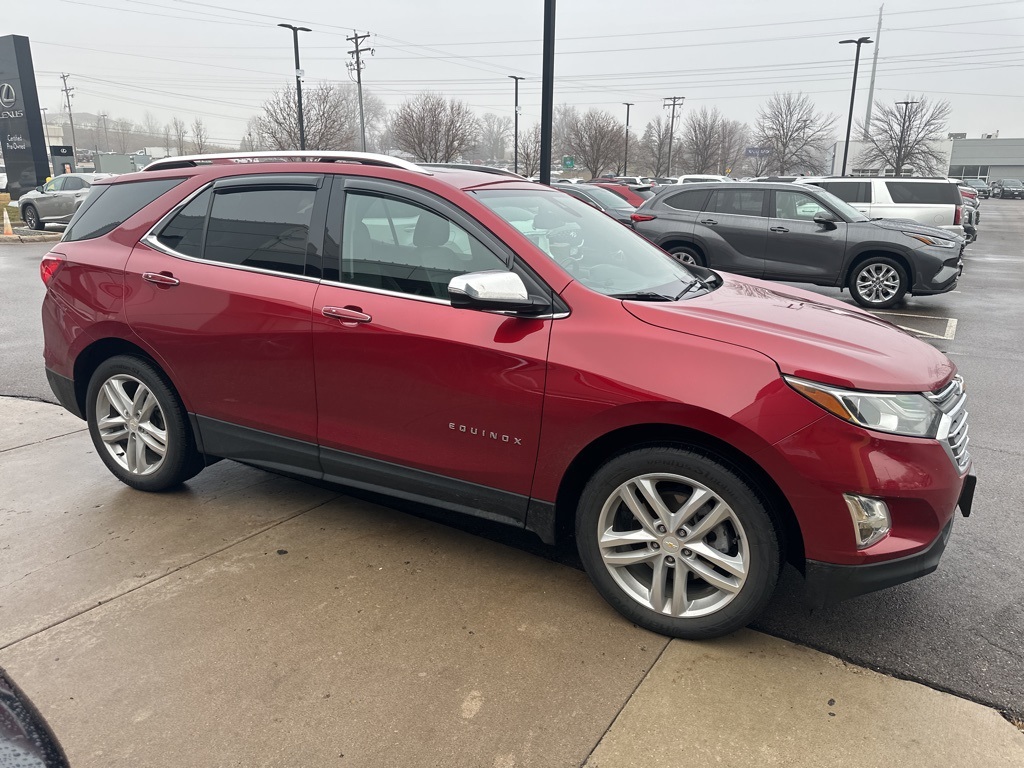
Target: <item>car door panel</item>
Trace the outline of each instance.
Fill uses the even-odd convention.
[[[769,219],[764,278],[772,279],[803,281],[826,285],[836,285],[841,279],[845,258],[848,226],[836,214],[810,195],[799,191],[772,190],[770,213],[774,215]],[[813,222],[813,215],[822,210],[838,219],[831,224]]]
[[[697,216],[694,234],[700,240],[711,267],[754,277],[761,277],[764,271],[764,261],[768,230],[768,219],[760,213],[763,207],[761,202],[764,190],[729,190],[715,190],[711,196],[705,209]],[[752,211],[757,210],[757,215],[738,214],[731,211],[744,210],[744,204]],[[734,204],[732,200],[739,200],[741,204]]]

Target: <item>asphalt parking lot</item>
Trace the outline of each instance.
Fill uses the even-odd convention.
[[[88,744],[91,713],[103,710],[130,726],[131,740],[113,739],[110,764],[153,764],[149,743],[168,749],[168,728],[187,741],[190,727],[235,746],[243,739],[264,764],[313,764],[334,749],[382,764],[568,765],[594,748],[630,694],[665,651],[667,643],[618,619],[572,568],[573,555],[494,528],[391,504],[371,505],[335,490],[293,481],[232,463],[220,463],[175,494],[148,497],[119,486],[98,462],[80,423],[68,416],[41,436],[29,412],[18,444],[0,445],[5,489],[0,539],[18,534],[0,586],[0,663],[33,671],[26,682],[54,698],[46,711],[73,727],[72,744]],[[938,572],[924,579],[811,614],[801,606],[797,574],[788,571],[760,630],[858,664],[954,693],[1024,719],[1024,582],[1018,566],[1023,530],[1020,431],[1024,425],[1017,382],[1024,376],[1024,203],[985,201],[980,240],[967,250],[965,276],[956,292],[909,300],[885,318],[915,331],[954,359],[969,383],[973,451],[979,482],[973,517],[959,520]],[[2,304],[0,395],[52,401],[42,370],[38,308],[43,292],[36,265],[48,245],[0,245],[0,300]],[[268,697],[306,718],[298,739],[285,739]],[[441,741],[452,750],[427,761],[416,745]],[[337,744],[317,742],[317,727],[330,731]],[[54,468],[48,460],[59,443],[65,463]],[[204,764],[233,764],[229,749]],[[177,674],[187,685],[168,683]]]

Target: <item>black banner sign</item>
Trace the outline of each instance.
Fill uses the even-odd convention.
[[[33,68],[29,39],[19,35],[0,36],[0,144],[8,179],[8,189],[13,199],[43,183],[50,174],[50,169]]]

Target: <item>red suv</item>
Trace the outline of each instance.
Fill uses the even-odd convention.
[[[46,375],[63,406],[86,421],[99,455],[117,478],[137,490],[160,491],[187,480],[221,457],[411,499],[531,530],[547,542],[574,535],[583,563],[600,594],[629,620],[660,633],[689,638],[713,637],[743,626],[765,609],[786,560],[804,573],[813,603],[822,604],[912,579],[935,569],[950,533],[954,511],[969,512],[973,491],[963,384],[953,364],[934,348],[860,310],[803,291],[680,263],[582,201],[526,181],[458,169],[425,168],[381,155],[306,152],[175,158],[154,162],[143,172],[100,181],[40,269],[47,289],[43,307]]]

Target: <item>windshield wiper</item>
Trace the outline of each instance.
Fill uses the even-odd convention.
[[[709,292],[711,291],[711,285],[701,278],[694,275],[692,281],[688,284],[685,287],[680,293],[675,296],[674,300],[679,300],[697,286]]]
[[[637,291],[639,292],[611,294],[610,297],[622,300],[662,301],[674,301],[673,297],[650,291]]]

